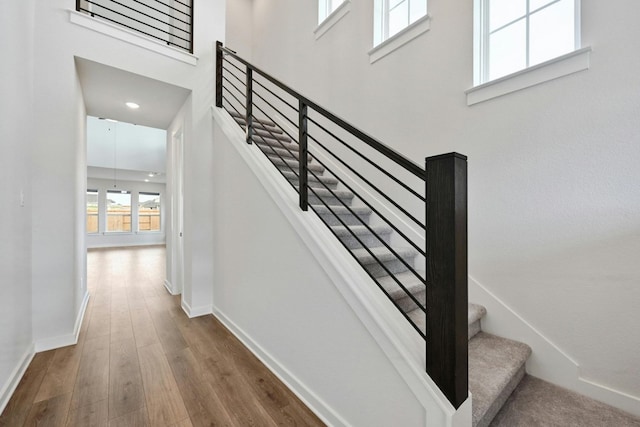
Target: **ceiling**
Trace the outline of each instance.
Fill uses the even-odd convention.
[[[92,116],[111,119],[161,129],[167,129],[183,105],[190,93],[190,90],[95,62],[76,57],[76,66],[83,92],[87,113]],[[140,104],[140,109],[134,110],[126,107],[125,103],[130,101]]]
[[[152,177],[150,177],[148,172],[144,171],[121,169],[114,170],[113,168],[108,168],[89,166],[87,169],[87,177],[90,178],[118,181],[124,181],[145,182],[165,184],[166,182],[166,175],[163,173],[157,173]]]

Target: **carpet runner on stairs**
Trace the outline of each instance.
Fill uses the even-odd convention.
[[[425,305],[425,284],[410,270],[415,268],[414,260],[418,252],[410,247],[391,247],[396,254],[389,249],[393,229],[386,225],[372,225],[373,210],[353,203],[357,198],[352,192],[340,189],[339,181],[329,173],[309,156],[309,202],[315,212],[324,220],[360,263],[380,284],[394,302],[424,334],[425,329],[425,315],[415,302]],[[571,424],[516,424],[517,412],[527,412],[519,408],[506,414],[500,411],[512,394],[519,395],[519,385],[524,377],[527,386],[533,381],[525,377],[525,364],[532,350],[525,344],[486,333],[481,331],[481,319],[486,315],[486,309],[479,305],[470,303],[468,309],[469,361],[469,387],[472,394],[472,411],[473,427],[490,426],[496,415],[501,426],[523,425],[562,426]],[[297,188],[298,182],[298,145],[274,123],[263,119],[254,122],[253,142],[275,165],[289,182]],[[236,113],[229,113],[241,127],[245,127],[245,119]],[[424,271],[415,271],[423,278]],[[538,414],[539,420],[545,420],[543,415]],[[412,293],[410,297],[401,287]],[[623,425],[640,426],[639,424],[618,424]],[[580,426],[599,425],[586,423]],[[512,407],[522,403],[511,403]]]

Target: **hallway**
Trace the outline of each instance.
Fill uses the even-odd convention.
[[[165,273],[165,247],[152,247],[91,250],[88,254],[88,283],[90,298],[77,345],[40,353],[35,356],[12,398],[0,418],[0,426],[177,426],[264,426],[287,425],[322,426],[322,422],[272,374],[233,336],[212,316],[188,319],[180,307],[180,296],[169,296],[163,285]]]

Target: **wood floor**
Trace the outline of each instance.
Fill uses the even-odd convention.
[[[77,345],[36,354],[0,419],[0,426],[107,426],[111,427],[164,426],[323,426],[321,421],[212,316],[188,319],[180,307],[180,298],[169,296],[163,285],[165,274],[165,251],[163,247],[93,250],[88,253],[88,285],[91,296]]]

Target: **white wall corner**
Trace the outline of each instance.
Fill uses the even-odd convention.
[[[0,390],[0,414],[2,414],[19,383],[36,353],[34,344],[31,344],[24,353],[19,362],[10,375],[8,381],[4,384]]]
[[[198,317],[210,314],[213,314],[213,305],[206,305],[195,307],[191,307],[191,305],[187,302],[183,298],[181,302],[181,306],[186,315],[190,318]]]
[[[310,212],[304,212],[298,209],[297,194],[287,182],[281,179],[277,171],[255,145],[244,144],[244,134],[242,130],[228,113],[221,108],[211,107],[215,122],[229,139],[242,158],[249,164],[251,170],[286,218],[315,256],[317,261],[330,278],[333,284],[358,317],[419,402],[423,405],[429,417],[436,413],[442,414],[449,426],[455,412],[454,408],[425,372],[424,341],[419,337],[393,305],[389,303],[368,275],[317,216]],[[364,283],[369,286],[359,286]]]
[[[76,319],[73,332],[69,334],[55,337],[51,337],[37,340],[34,344],[36,353],[64,347],[77,344],[81,327],[84,317],[90,296],[89,292],[85,291],[81,307],[76,317]]]
[[[522,342],[530,346],[532,350],[532,354],[526,364],[527,373],[539,378],[631,413],[640,416],[640,398],[610,388],[581,377],[579,364],[548,338],[499,298],[474,278],[469,275],[469,300],[482,305],[487,309],[487,314],[481,321],[481,329],[486,332]]]

